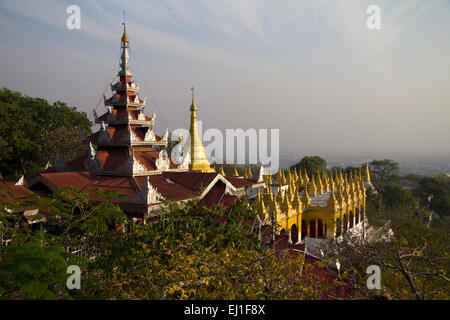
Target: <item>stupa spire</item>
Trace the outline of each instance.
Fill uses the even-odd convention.
[[[189,165],[189,169],[194,171],[205,172],[215,172],[215,170],[211,167],[209,162],[206,157],[205,152],[204,146],[199,136],[197,126],[197,107],[195,103],[195,91],[194,87],[191,88],[192,96],[192,102],[190,108],[191,113],[190,134],[191,146],[190,144],[191,152],[191,161]]]

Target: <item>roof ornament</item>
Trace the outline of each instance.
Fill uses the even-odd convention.
[[[92,144],[92,142],[90,142],[89,145],[89,155],[86,159],[84,164],[87,171],[95,172],[99,171],[101,166],[100,163],[97,158],[97,154]]]
[[[152,142],[156,141],[156,138],[154,133],[152,129],[149,127],[144,137],[144,141],[147,142]]]
[[[151,125],[151,127],[155,125],[156,113],[157,112],[154,112],[151,117],[150,127]]]
[[[169,170],[170,165],[170,161],[166,149],[164,149],[160,151],[158,159],[156,159],[155,163],[158,170],[164,171]]]
[[[192,111],[196,111],[197,109],[196,105],[195,104],[195,90],[193,85],[191,89],[190,88],[192,97],[192,103],[190,109]]]
[[[124,43],[128,43],[129,41],[126,31],[126,18],[125,11],[123,11],[123,20],[122,24],[124,29],[123,30],[123,35],[121,39],[122,42]]]
[[[169,132],[167,127],[166,130],[162,138],[163,141],[168,141]]]
[[[370,178],[369,165],[367,161],[365,164],[365,174],[364,178],[366,182],[370,182]]]
[[[263,165],[261,165],[258,175],[257,180],[258,184],[259,183],[264,181],[264,177],[265,169]]]
[[[96,156],[96,152],[92,144],[92,142],[89,142],[89,152],[91,160],[94,160]]]
[[[23,186],[24,184],[24,176],[22,175],[20,179],[14,184],[17,186]]]
[[[190,154],[188,151],[184,156],[182,160],[181,164],[178,165],[178,168],[181,169],[188,169],[188,167],[190,160]]]
[[[144,112],[141,110],[140,111],[138,115],[138,120],[143,121],[145,121],[146,120]]]
[[[146,176],[145,179],[144,185],[133,195],[130,201],[130,202],[134,202],[143,203],[148,205],[160,202],[160,201],[165,198],[157,191],[157,189],[152,186],[149,180],[149,176]]]
[[[50,162],[51,161],[47,161],[45,168],[45,170],[47,170],[52,166]]]
[[[155,188],[150,184],[149,180],[149,176],[146,176],[146,179],[144,188],[147,194],[147,204],[151,204],[159,202],[165,198],[158,192],[157,188]]]

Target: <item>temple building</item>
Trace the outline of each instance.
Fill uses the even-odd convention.
[[[115,200],[128,216],[145,221],[157,215],[163,205],[162,200],[170,200],[182,203],[187,200],[198,198],[203,205],[219,204],[232,205],[238,197],[250,193],[256,194],[256,189],[264,187],[264,182],[261,175],[254,178],[228,177],[216,172],[210,165],[206,157],[204,147],[197,130],[197,110],[193,88],[192,93],[190,132],[190,151],[185,154],[179,164],[168,155],[167,148],[170,139],[168,128],[161,136],[154,132],[156,117],[155,113],[150,117],[144,113],[147,102],[147,98],[141,98],[139,86],[133,82],[129,58],[129,40],[125,24],[121,41],[121,57],[117,83],[111,83],[112,97],[103,97],[107,111],[99,117],[94,111],[95,123],[100,124],[100,130],[85,139],[85,143],[89,144],[89,153],[66,163],[57,155],[56,167],[51,167],[29,182],[30,189],[40,195],[47,195],[61,188],[72,186],[87,192],[94,188],[117,191],[128,196],[126,200]],[[92,199],[100,201],[92,194]]]
[[[323,172],[309,178],[306,172],[289,171],[285,173],[280,170],[275,178],[277,182],[272,181],[272,176],[265,176],[266,187],[263,193],[258,194],[252,206],[256,212],[261,226],[275,225],[274,229],[278,235],[287,234],[291,243],[300,243],[304,238],[329,239],[335,239],[348,232],[352,232],[355,236],[363,236],[364,232],[366,200],[366,193],[368,174],[368,166],[365,178],[360,170],[343,175],[341,170],[334,175]]]
[[[219,173],[212,168],[205,154],[205,149],[197,129],[197,116],[198,108],[195,102],[194,88],[192,88],[189,151],[176,161],[168,154],[169,129],[159,136],[154,130],[156,112],[149,116],[144,112],[148,99],[140,97],[140,87],[133,82],[129,58],[129,40],[125,25],[121,41],[121,58],[117,81],[111,84],[112,96],[103,98],[107,111],[99,116],[94,111],[95,123],[100,124],[100,129],[83,141],[90,146],[87,154],[66,163],[56,154],[56,166],[47,169],[28,183],[29,190],[41,196],[47,196],[59,189],[71,186],[88,193],[93,201],[102,201],[90,189],[100,188],[106,191],[118,191],[128,198],[114,200],[130,218],[144,222],[157,216],[164,206],[164,199],[181,203],[191,199],[199,199],[201,205],[210,206],[215,204],[232,205],[242,196],[248,196],[256,213],[260,226],[274,225],[277,234],[288,234],[290,243],[299,243],[305,238],[334,239],[348,232],[361,233],[365,221],[366,189],[373,189],[367,162],[364,173],[360,170],[343,175],[342,171],[333,175],[324,171],[310,177],[301,171],[280,171],[274,176],[267,174],[263,166],[256,173],[247,168],[242,178],[235,167],[233,176],[225,176],[222,167]],[[182,141],[181,136],[178,141],[180,148]]]

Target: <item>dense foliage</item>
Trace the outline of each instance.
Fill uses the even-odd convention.
[[[309,176],[315,175],[319,172],[322,172],[323,170],[327,170],[327,164],[326,160],[318,156],[306,156],[298,163],[292,166],[291,165],[291,169],[299,170],[300,168],[303,173],[306,170]]]
[[[256,234],[251,232],[254,215],[245,200],[228,209],[221,206],[210,208],[199,207],[197,199],[180,207],[174,203],[166,202],[167,208],[157,219],[144,225],[137,225],[126,219],[117,206],[112,201],[120,195],[99,190],[90,190],[106,199],[99,203],[92,203],[86,193],[72,188],[59,190],[51,199],[36,198],[23,204],[28,206],[33,202],[43,210],[49,210],[62,218],[56,231],[43,235],[38,232],[32,233],[23,221],[20,229],[14,227],[14,215],[5,211],[2,215],[4,223],[2,230],[8,229],[16,232],[11,243],[5,247],[0,246],[0,260],[9,262],[0,266],[0,298],[49,298],[104,299],[290,299],[321,298],[330,288],[311,271],[312,265],[304,263],[302,255],[288,256],[286,252],[276,252],[272,249],[261,247]],[[65,268],[70,262],[79,265],[82,271],[81,290],[69,290],[64,286]],[[73,262],[77,255],[67,253],[61,248],[77,248],[78,254],[89,257],[96,256],[93,260],[83,259]],[[26,282],[21,281],[23,270],[20,266],[27,266],[28,273]],[[37,293],[30,288],[41,288]],[[48,265],[42,265],[48,259]]]
[[[91,131],[91,124],[85,113],[77,111],[75,107],[68,107],[64,102],[58,101],[50,105],[46,100],[39,98],[32,98],[4,88],[0,90],[0,134],[0,171],[4,178],[16,178],[22,174],[31,175],[38,173],[43,169],[48,161],[54,161],[57,150],[65,161],[72,160],[86,149],[80,143],[80,134],[88,135]]]
[[[420,200],[422,204],[428,205],[430,209],[441,215],[450,216],[450,179],[446,179],[428,178],[426,177],[419,180],[414,190],[414,192]]]
[[[358,297],[364,299],[368,298],[397,299],[450,299],[450,280],[448,276],[450,271],[450,244],[449,240],[450,219],[446,218],[433,221],[430,227],[427,212],[414,212],[410,213],[401,208],[385,208],[381,213],[373,207],[372,203],[368,203],[367,214],[370,225],[376,227],[387,227],[386,232],[390,227],[394,233],[389,241],[379,241],[365,242],[360,239],[347,238],[343,242],[334,244],[339,260],[346,271],[344,276],[352,278],[358,290],[354,293]],[[381,272],[381,290],[367,290],[367,267],[372,265],[380,266]]]

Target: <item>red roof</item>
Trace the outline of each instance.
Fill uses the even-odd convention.
[[[242,178],[227,176],[226,175],[226,180],[230,182],[234,187],[239,189],[242,188],[251,186],[256,184],[258,183],[254,180],[253,180]]]
[[[88,185],[92,183],[96,179],[95,175],[89,172],[54,172],[50,173],[43,173],[40,175],[44,181],[50,183],[54,188],[59,189],[68,186],[72,186],[78,189],[82,190]]]
[[[164,172],[163,175],[168,178],[177,183],[185,186],[190,189],[198,191],[203,187],[205,188],[215,179],[218,174],[216,173],[205,173],[190,171],[188,172]]]
[[[16,185],[17,181],[6,181],[0,180],[0,201],[11,204],[15,202],[13,197],[27,197],[29,196],[34,193],[27,187],[23,185]],[[12,193],[11,197],[8,193]]]

